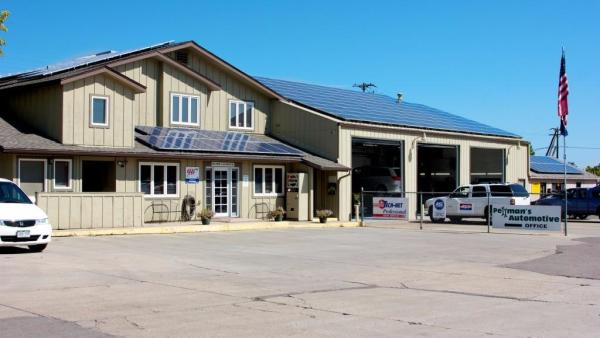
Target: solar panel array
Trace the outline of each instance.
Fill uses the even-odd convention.
[[[530,162],[531,170],[538,173],[560,174],[564,173],[564,162],[552,157],[544,156],[530,156]],[[567,164],[567,174],[584,174],[581,170],[571,165]]]
[[[201,152],[236,153],[257,154],[280,155],[303,156],[303,152],[266,136],[262,135],[251,134],[227,131],[228,132],[190,129],[182,128],[171,128],[138,126],[136,129],[136,138],[149,146],[158,150]]]
[[[0,82],[11,79],[23,79],[44,76],[48,76],[57,73],[85,66],[123,57],[132,54],[147,51],[154,49],[168,46],[174,44],[171,42],[166,42],[146,47],[124,51],[123,52],[109,51],[102,52],[87,56],[77,58],[67,61],[24,72],[13,74],[0,75]]]
[[[357,91],[303,83],[259,77],[255,77],[258,81],[287,98],[349,121],[379,123],[403,126],[443,130],[512,137],[519,137],[518,135],[421,104],[405,102],[398,103],[396,99],[385,95],[370,93],[365,93]]]

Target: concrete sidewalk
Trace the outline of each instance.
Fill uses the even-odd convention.
[[[173,222],[140,227],[114,228],[84,229],[54,230],[53,237],[94,236],[125,235],[158,234],[192,233],[205,232],[240,231],[257,230],[280,229],[315,228],[358,227],[359,223],[350,221],[348,222],[333,221],[329,220],[325,223],[319,223],[319,220],[302,222],[294,221],[283,221],[279,222],[271,221],[258,221],[251,221],[225,222],[214,221],[209,225],[203,225],[199,222],[195,221],[187,222]]]

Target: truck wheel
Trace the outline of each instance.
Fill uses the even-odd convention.
[[[577,217],[581,220],[584,220],[588,218],[588,215],[586,214],[582,214]]]

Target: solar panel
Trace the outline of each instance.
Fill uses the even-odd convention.
[[[289,81],[271,79],[260,77],[255,77],[258,81],[282,95],[292,100],[350,121],[382,123],[386,124],[474,133],[512,137],[519,137],[518,135],[446,112],[420,104],[405,102],[397,103],[396,99],[385,95],[361,92],[357,91]]]
[[[554,158],[546,156],[530,156],[530,162],[531,170],[538,173],[545,173],[560,174],[564,173],[564,162]],[[584,174],[581,170],[571,165],[567,164],[567,174]]]
[[[303,152],[264,135],[252,135],[244,133],[228,131],[227,132],[177,128],[150,127],[138,126],[136,129],[136,138],[151,147],[160,150],[184,151],[199,152],[212,152],[245,153],[279,155],[304,156]]]

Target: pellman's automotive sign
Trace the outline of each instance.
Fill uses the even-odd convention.
[[[561,219],[560,214],[561,210],[561,206],[537,206],[492,206],[492,226],[495,228],[513,228],[530,230],[561,231]]]
[[[407,215],[407,198],[389,197],[373,197],[373,217],[380,218],[391,218],[406,219]]]

